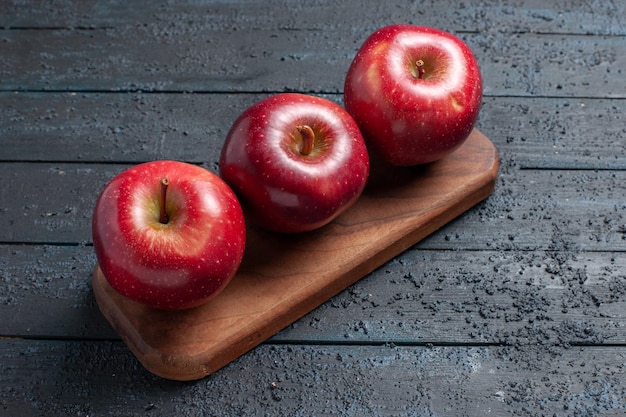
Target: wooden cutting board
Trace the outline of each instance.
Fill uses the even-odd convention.
[[[256,346],[358,280],[489,196],[495,187],[499,162],[497,151],[491,141],[475,129],[466,142],[452,154],[442,160],[422,167],[404,168],[392,167],[373,161],[368,186],[356,204],[327,226],[312,232],[296,235],[279,235],[249,228],[246,252],[240,270],[223,292],[203,306],[185,311],[159,311],[145,307],[121,296],[109,286],[97,265],[93,277],[93,289],[100,310],[142,364],[152,373],[172,380],[195,380],[212,373]]]

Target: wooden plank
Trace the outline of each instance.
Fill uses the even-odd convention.
[[[156,374],[169,379],[190,380],[205,377],[265,340],[280,330],[484,199],[492,192],[498,172],[498,155],[493,143],[475,129],[465,143],[451,155],[419,170],[393,167],[372,162],[372,174],[364,192],[355,204],[325,227],[310,233],[291,235],[265,233],[253,227],[248,228],[244,260],[232,282],[216,298],[198,308],[181,311],[158,311],[126,299],[111,287],[100,269],[96,267],[92,285],[100,310],[146,368]]]
[[[213,30],[209,28],[190,33],[183,26],[177,33],[158,25],[133,25],[103,30],[70,30],[23,31],[5,30],[0,34],[7,41],[0,43],[0,72],[3,76],[0,82],[0,90],[125,91],[265,92],[292,90],[303,92],[341,93],[347,68],[359,46],[371,32],[356,26],[342,26],[326,31],[298,31],[283,29],[261,29]],[[532,96],[622,98],[626,97],[621,68],[626,67],[626,45],[621,36],[594,37],[547,34],[516,34],[497,32],[459,34],[475,52],[483,74],[485,96]],[[589,88],[589,80],[593,80],[594,88]]]
[[[166,158],[209,164],[215,170],[223,140],[237,116],[253,103],[267,96],[267,94],[227,94],[221,95],[185,94],[10,93],[0,93],[0,131],[5,132],[1,139],[0,160],[11,161],[103,162],[134,163]],[[492,139],[504,159],[511,160],[519,168],[566,169],[626,169],[626,141],[624,137],[624,100],[554,98],[484,97],[478,128]],[[342,95],[322,95],[342,106]],[[599,137],[612,146],[597,146]]]
[[[92,246],[11,245],[0,245],[0,337],[9,337],[51,339],[61,338],[114,339],[119,338],[98,310],[91,286],[91,276],[96,259]]]
[[[496,189],[488,199],[420,243],[421,249],[514,250],[557,250],[626,251],[625,226],[626,222],[623,197],[626,193],[626,171],[520,170],[516,167],[514,159],[503,159]],[[129,165],[42,163],[0,163],[0,175],[4,180],[0,185],[0,243],[36,243],[87,244],[91,243],[91,216],[97,195],[107,182]]]
[[[0,128],[5,134],[1,139],[0,161],[36,161],[128,163],[136,163],[167,158],[196,163],[209,162],[216,165],[225,136],[236,117],[255,101],[266,95],[145,94],[39,93],[0,93]]]
[[[625,344],[626,260],[621,252],[531,251],[439,251],[410,249],[338,295],[277,335],[271,340],[294,343],[304,340],[314,340],[320,343],[377,343],[392,342],[397,344],[434,343],[464,344],[481,343],[516,345],[568,345],[572,343],[597,344]]]
[[[486,346],[433,346],[263,345],[207,378],[193,383],[181,383],[163,380],[145,372],[121,343],[103,343],[0,340],[0,405],[5,415],[78,415],[117,416],[174,415],[178,416],[253,415],[296,416],[323,415],[363,416],[368,415],[400,417],[446,415],[464,416],[507,415],[583,415],[622,416],[626,407],[626,373],[623,347],[584,347],[524,346],[508,347]]]
[[[9,2],[0,16],[0,27],[11,28],[104,28],[139,23],[159,23],[164,26],[185,24],[194,27],[200,26],[218,29],[229,29],[233,27],[258,29],[270,27],[297,30],[326,30],[340,26],[353,27],[358,26],[374,31],[375,25],[402,22],[424,24],[461,31],[505,30],[515,32],[625,35],[625,30],[620,17],[626,15],[626,6],[621,2],[556,1],[520,0],[503,3],[496,0],[462,3],[457,7],[450,7],[447,3],[435,0],[416,2],[405,0],[387,1],[383,3],[365,0],[348,2],[325,0],[308,3],[299,2],[285,7],[282,0],[224,2],[220,1],[197,1],[191,0],[165,4],[148,1],[93,3],[77,1],[66,1],[52,4]]]
[[[626,258],[619,252],[539,251],[473,251],[451,250],[435,251],[412,248],[376,270],[270,339],[282,343],[379,343],[414,344],[441,343],[530,345],[583,343],[588,344],[626,344]],[[95,304],[90,283],[95,257],[91,246],[0,245],[0,318],[0,335],[25,338],[101,339],[119,339]]]
[[[91,243],[91,222],[94,205],[100,191],[108,181],[128,166],[116,165],[44,164],[2,163],[0,167],[0,176],[3,180],[0,184],[0,226],[3,230],[0,234],[0,242],[25,243],[83,244]]]
[[[625,104],[624,100],[581,99],[569,98],[485,98],[477,126],[486,134],[493,138],[503,159],[522,169],[603,169],[626,170]]]
[[[624,201],[626,178],[626,171],[544,171],[524,170],[511,172],[511,162],[503,161],[499,182],[493,195],[474,210],[442,228],[438,233],[424,240],[420,246],[431,249],[447,249],[453,241],[456,248],[514,250],[567,250],[580,251],[584,250],[621,251],[626,250]]]

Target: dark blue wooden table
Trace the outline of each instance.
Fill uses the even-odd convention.
[[[36,2],[0,1],[0,416],[476,416],[493,415],[620,416],[626,413],[626,81],[626,3],[610,2],[516,0],[511,2],[393,1],[236,1]],[[378,27],[399,22],[435,26],[455,33],[471,45],[481,65],[485,87],[478,127],[498,147],[501,163],[496,189],[489,198],[219,371],[196,382],[174,382],[146,372],[101,314],[92,294],[91,275],[95,261],[90,229],[93,206],[100,190],[116,173],[139,162],[165,158],[188,161],[216,171],[220,148],[231,123],[250,104],[275,92],[296,91],[323,96],[341,104],[344,74],[359,45]]]

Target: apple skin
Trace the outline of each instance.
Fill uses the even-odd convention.
[[[462,40],[447,32],[438,29],[421,26],[398,24],[381,28],[369,36],[358,51],[350,66],[345,79],[344,94],[345,107],[359,125],[370,151],[389,163],[399,166],[410,166],[423,164],[439,160],[455,150],[467,139],[477,120],[482,98],[482,79],[479,66],[471,50]],[[421,77],[418,63],[421,59],[423,63]]]
[[[327,224],[351,206],[361,194],[367,181],[370,165],[368,152],[360,130],[354,120],[342,107],[324,98],[298,93],[281,93],[267,97],[252,105],[239,116],[232,126],[226,138],[220,158],[220,175],[234,190],[251,220],[263,229],[283,233],[300,233],[317,229]],[[313,150],[306,155],[300,151],[304,138],[296,126],[310,126],[315,136]]]
[[[245,247],[246,231],[242,209],[234,193],[219,176],[199,166],[177,161],[153,161],[134,166],[115,176],[103,189],[95,205],[92,221],[93,242],[99,267],[110,285],[123,296],[153,308],[165,310],[180,310],[199,306],[218,294],[231,280],[241,263]],[[169,218],[164,225],[160,220],[162,196],[161,178],[167,178],[166,205]]]

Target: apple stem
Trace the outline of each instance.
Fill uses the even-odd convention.
[[[315,134],[313,130],[310,126],[306,125],[300,125],[295,127],[301,136],[302,142],[300,149],[300,153],[305,156],[310,154],[314,147],[315,138]]]
[[[424,61],[420,59],[418,60],[417,60],[415,64],[417,69],[417,75],[419,79],[423,79],[425,75],[424,62]]]
[[[166,178],[162,178],[160,182],[161,186],[161,196],[160,213],[159,222],[163,224],[167,224],[169,220],[169,216],[167,212],[167,208],[166,205],[167,201],[166,197],[167,193],[167,189],[170,181]]]

